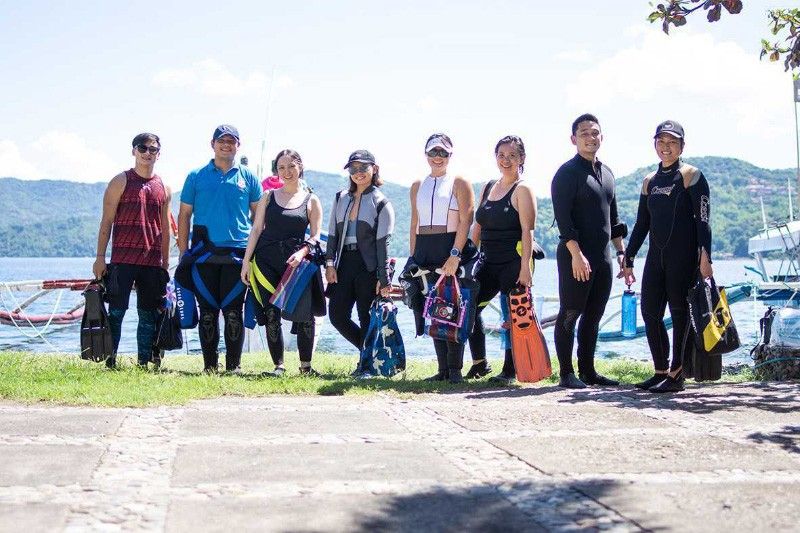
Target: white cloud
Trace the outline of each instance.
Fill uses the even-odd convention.
[[[117,172],[121,170],[119,163],[115,163],[107,154],[93,147],[82,137],[75,133],[57,130],[53,130],[46,133],[34,142],[27,151],[31,154],[31,159],[36,162],[38,173],[41,177],[57,179],[68,179],[73,181],[90,182],[107,181]]]
[[[50,130],[31,143],[21,146],[10,140],[0,140],[0,176],[29,180],[46,179],[62,179],[90,183],[109,180],[113,175],[123,169],[119,163],[115,163],[108,154],[91,146],[87,140],[75,133],[57,130]]]
[[[171,88],[189,88],[207,96],[238,96],[265,91],[268,84],[268,77],[260,71],[253,71],[244,76],[238,76],[229,70],[225,65],[214,59],[206,59],[193,63],[190,67],[163,69],[156,73],[152,80],[152,84],[158,87]],[[287,83],[291,84],[291,79],[286,76],[282,76],[277,80],[280,87]]]
[[[593,57],[589,51],[584,49],[578,50],[566,50],[558,53],[555,57],[557,60],[572,63],[586,63],[590,61]]]
[[[0,177],[17,177],[23,179],[35,179],[40,177],[35,167],[23,157],[19,148],[16,143],[10,140],[0,140]]]
[[[283,89],[292,87],[294,84],[294,80],[287,75],[281,75],[276,78],[276,87]]]
[[[699,33],[683,28],[667,36],[656,28],[638,29],[624,33],[633,44],[583,70],[566,89],[567,103],[574,110],[590,109],[602,115],[605,126],[613,125],[618,143],[615,155],[629,169],[652,157],[651,147],[642,142],[660,120],[671,118],[683,121],[687,127],[688,155],[721,155],[738,157],[760,165],[785,158],[786,138],[793,132],[790,115],[790,77],[773,63],[759,61],[758,52],[744,49],[736,43],[717,39],[710,33]],[[737,139],[731,143],[731,135]]]
[[[709,34],[699,34],[686,31],[676,32],[668,36],[655,29],[636,32],[635,36],[639,41],[633,46],[622,50],[581,73],[576,82],[567,87],[568,101],[573,105],[605,106],[615,100],[631,102],[652,102],[656,105],[667,97],[672,102],[681,97],[715,106],[715,114],[731,113],[737,118],[742,132],[759,125],[773,130],[774,122],[768,113],[777,112],[784,107],[773,95],[788,91],[786,84],[787,76],[774,65],[759,61],[757,53],[746,51],[733,42],[718,42]]]
[[[426,95],[417,101],[417,108],[421,111],[427,112],[435,109],[439,107],[439,102],[434,96],[430,95]]]

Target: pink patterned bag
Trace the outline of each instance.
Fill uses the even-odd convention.
[[[456,277],[442,274],[434,285],[430,290],[426,298],[424,307],[423,316],[431,322],[460,328],[463,323],[465,315],[465,305],[461,296],[461,291]],[[453,279],[451,283],[447,283],[449,279]]]

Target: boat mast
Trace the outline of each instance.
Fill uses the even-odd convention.
[[[798,128],[798,115],[797,106],[800,101],[800,77],[796,77],[793,81],[795,126],[796,140],[796,174],[798,185],[798,192],[800,195],[800,131]]]
[[[257,171],[259,179],[264,178],[267,174],[264,168],[264,158],[266,143],[267,128],[269,122],[275,77],[276,70],[273,66],[267,97],[264,126],[262,137],[260,159]],[[271,167],[269,173],[271,176]]]

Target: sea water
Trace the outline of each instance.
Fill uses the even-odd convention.
[[[9,281],[76,278],[89,279],[94,258],[0,258],[0,281]],[[0,350],[79,353],[79,323],[63,326],[50,326],[39,336],[40,330],[0,325]],[[743,346],[734,353],[725,356],[725,362],[744,362],[749,360],[749,350],[757,342],[758,320],[767,308],[758,302],[743,301],[731,306]],[[434,354],[431,338],[415,337],[413,314],[400,302],[397,320],[405,342],[407,357],[433,358]],[[597,342],[597,357],[629,357],[641,360],[651,360],[645,337],[611,342]],[[556,260],[547,259],[536,262],[533,291],[535,295],[556,296],[558,292]],[[323,318],[319,329],[318,350],[352,355],[355,361],[358,352]],[[744,266],[753,264],[748,260],[716,260],[713,266],[718,284],[727,285],[747,280]],[[49,313],[54,310],[66,311],[81,300],[80,292],[63,291],[60,302],[55,290],[27,310],[33,313]],[[136,293],[131,295],[130,308],[124,319],[120,353],[136,353]],[[620,315],[608,318],[620,311],[621,297],[609,301],[604,319],[610,319],[602,331],[619,331],[621,327]],[[0,309],[12,309],[28,295],[9,291],[0,284]],[[262,351],[264,333],[262,329],[250,334],[244,350]],[[492,357],[501,357],[501,343],[499,335],[491,334],[487,336],[487,353]],[[499,312],[488,307],[484,312],[484,323],[489,327],[496,327],[502,322]],[[554,314],[558,311],[558,303],[544,301],[539,311],[537,299],[537,311],[541,320]],[[196,331],[191,331],[187,342],[189,353],[199,353]],[[626,288],[623,281],[615,278],[611,295],[620,295]],[[555,356],[552,328],[544,329],[552,356]],[[295,350],[294,336],[289,335],[287,326],[284,331],[288,349]],[[644,262],[640,261],[635,272],[637,279],[641,279],[641,268]],[[641,289],[638,283],[632,287],[635,291]],[[469,352],[465,356],[468,363]]]

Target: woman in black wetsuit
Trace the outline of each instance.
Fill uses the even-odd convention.
[[[282,187],[268,192],[263,195],[257,207],[242,266],[241,279],[245,284],[250,285],[250,260],[255,259],[256,266],[272,287],[276,287],[288,265],[295,266],[311,252],[320,235],[322,208],[318,197],[299,183],[303,173],[302,160],[297,152],[288,149],[280,152],[275,159],[278,173],[284,182]],[[312,280],[293,312],[282,317],[293,322],[292,332],[296,333],[301,375],[319,375],[311,368],[315,330],[314,315],[324,315],[324,298],[321,294],[321,277],[317,275]],[[272,372],[265,372],[265,376],[278,377],[284,375],[284,344],[281,326],[282,311],[264,299],[261,319],[266,325],[267,343],[275,368]],[[310,238],[305,240],[305,231],[310,225]],[[270,292],[268,287],[262,287]]]
[[[385,297],[389,297],[390,289],[388,246],[394,226],[394,211],[391,203],[380,189],[382,182],[374,156],[368,150],[357,150],[351,154],[345,167],[350,175],[348,188],[337,193],[331,210],[326,253],[326,275],[328,286],[330,321],[339,333],[359,350],[363,349],[363,342],[369,326],[371,305],[378,292]],[[351,318],[354,304],[357,310],[359,325],[355,324]],[[354,374],[359,374],[366,369],[357,368]]]
[[[505,298],[518,283],[530,287],[532,283],[532,232],[534,228],[536,215],[536,203],[530,187],[521,180],[525,159],[525,149],[522,139],[516,136],[506,136],[496,144],[495,153],[498,168],[502,178],[487,183],[482,190],[472,232],[472,240],[484,253],[484,264],[477,276],[480,286],[477,300],[478,306],[475,326],[469,340],[474,365],[467,374],[468,378],[484,376],[487,368],[485,338],[481,313],[485,306],[500,292]],[[508,385],[516,379],[511,348],[506,349],[502,372],[491,379]]]
[[[711,255],[710,199],[708,182],[700,170],[680,160],[685,142],[683,126],[674,121],[665,121],[656,128],[654,147],[661,162],[657,170],[646,177],[643,182],[636,222],[629,241],[625,256],[626,263],[623,272],[627,283],[634,283],[633,261],[645,238],[649,233],[649,245],[642,277],[642,299],[641,308],[655,371],[654,376],[635,386],[653,392],[675,392],[684,390],[682,368],[684,347],[682,342],[688,323],[687,292],[694,282],[698,268],[703,277],[712,277]],[[669,359],[670,345],[663,319],[667,304],[673,321],[673,340],[671,365]]]

